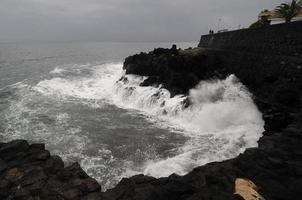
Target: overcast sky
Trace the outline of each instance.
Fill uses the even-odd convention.
[[[136,41],[195,41],[199,39],[200,35],[208,32],[210,28],[216,30],[221,18],[220,28],[234,29],[241,25],[241,27],[246,27],[257,19],[258,13],[264,9],[272,9],[285,0],[0,0],[0,42],[35,41],[123,41],[127,42]]]

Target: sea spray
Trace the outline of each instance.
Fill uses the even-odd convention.
[[[168,124],[177,126],[185,131],[194,132],[198,134],[206,134],[210,132],[222,130],[232,126],[238,126],[248,124],[263,125],[261,114],[253,102],[250,94],[234,75],[231,75],[224,80],[218,80],[202,81],[194,88],[190,90],[189,96],[178,95],[171,98],[168,90],[160,87],[140,87],[139,83],[143,81],[143,77],[128,75],[123,79],[115,84],[115,97],[114,101],[116,105],[122,106],[127,108],[138,109],[157,117],[162,120],[166,120]]]
[[[150,175],[158,177],[167,176],[173,173],[184,174],[195,167],[213,161],[217,161],[232,158],[243,152],[247,148],[257,146],[257,142],[263,130],[263,121],[260,113],[252,100],[251,95],[235,76],[231,75],[224,80],[216,80],[202,81],[194,88],[190,90],[188,97],[180,95],[170,98],[170,93],[165,89],[160,87],[140,87],[139,83],[143,81],[143,77],[132,75],[128,75],[116,84],[116,95],[118,100],[115,104],[134,109],[138,109],[158,119],[159,124],[165,124],[167,127],[182,130],[184,134],[189,135],[191,138],[184,146],[179,149],[179,155],[156,161],[152,160],[146,162],[144,168],[144,173]],[[190,103],[188,107],[188,100]]]
[[[54,78],[40,82],[35,89],[43,93],[50,93],[61,96],[67,96],[84,100],[83,102],[95,100],[104,101],[125,109],[131,109],[139,111],[154,123],[161,127],[181,132],[190,138],[185,145],[179,148],[177,155],[163,159],[147,160],[140,170],[146,174],[158,177],[165,176],[174,173],[183,174],[197,166],[208,162],[228,159],[236,156],[247,148],[257,146],[257,142],[263,130],[263,121],[260,113],[252,100],[251,95],[246,88],[233,74],[223,80],[215,80],[201,81],[195,88],[191,89],[188,96],[178,95],[171,98],[170,92],[160,86],[156,87],[141,87],[140,84],[147,78],[142,76],[132,75],[125,75],[121,68],[121,64],[106,64],[101,66],[95,66],[91,76],[73,80],[72,78]],[[56,67],[55,72],[65,72]]]
[[[167,176],[173,173],[184,174],[198,166],[213,161],[218,161],[235,157],[247,148],[257,146],[257,142],[263,130],[263,122],[260,113],[252,101],[251,95],[235,76],[231,75],[223,80],[211,80],[203,81],[190,91],[188,96],[180,95],[171,98],[169,91],[161,87],[141,87],[140,85],[146,77],[131,75],[127,75],[123,72],[121,63],[109,63],[98,65],[86,65],[58,66],[43,80],[33,86],[28,86],[20,89],[20,99],[12,102],[6,118],[9,122],[6,133],[7,138],[34,138],[39,141],[48,143],[54,153],[58,153],[66,160],[70,161],[76,160],[80,162],[88,173],[99,180],[106,189],[115,185],[121,177],[130,176],[138,173],[142,173],[156,177]],[[102,113],[108,105],[124,109],[131,114],[138,114],[155,126],[182,135],[186,138],[182,144],[173,146],[164,154],[150,146],[146,143],[146,150],[137,149],[136,153],[120,158],[115,157],[112,148],[101,140],[98,149],[91,145],[93,141],[91,133],[83,131],[85,126],[78,123],[72,114],[68,114],[69,110],[61,111],[62,107],[66,108],[70,106],[77,107],[81,106],[88,107],[91,112],[97,110],[97,124],[108,129],[119,131],[114,123],[110,121],[107,114]],[[85,120],[83,124],[90,123],[88,114],[84,119],[81,113],[81,119]],[[116,147],[122,153],[125,145],[131,145],[126,143]],[[128,135],[122,135],[115,140],[123,140]],[[141,135],[150,127],[141,130]],[[155,139],[160,136],[153,133]],[[93,154],[87,154],[91,150]],[[65,151],[64,147],[70,149]]]

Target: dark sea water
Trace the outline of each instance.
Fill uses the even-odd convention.
[[[195,88],[190,91],[190,98],[194,104],[185,110],[181,104],[185,97],[177,96],[171,99],[169,92],[161,88],[139,87],[139,83],[145,78],[128,74],[128,83],[118,81],[123,74],[122,65],[124,58],[135,53],[152,50],[156,47],[171,47],[173,43],[52,43],[48,44],[36,43],[34,44],[0,44],[0,141],[8,141],[14,139],[25,139],[31,142],[43,142],[51,153],[60,155],[66,163],[79,162],[89,175],[97,179],[105,189],[112,187],[122,178],[139,173],[143,173],[157,177],[167,176],[173,173],[184,174],[196,167],[211,161],[218,161],[234,157],[243,152],[245,148],[257,146],[257,141],[263,129],[263,123],[260,113],[254,104],[249,93],[241,83],[232,75],[224,80],[203,81]],[[178,46],[184,48],[197,45],[197,43],[179,43]]]

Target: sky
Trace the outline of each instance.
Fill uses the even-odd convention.
[[[58,42],[62,41],[113,42],[175,41],[197,41],[200,37],[200,35],[208,33],[209,29],[236,29],[239,27],[247,27],[253,22],[257,20],[257,16],[260,11],[264,9],[273,9],[285,0],[0,0],[0,42],[48,42],[53,41]]]

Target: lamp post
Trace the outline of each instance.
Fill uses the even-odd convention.
[[[221,17],[220,19],[219,17],[218,22],[218,30],[217,33],[220,29]]]

